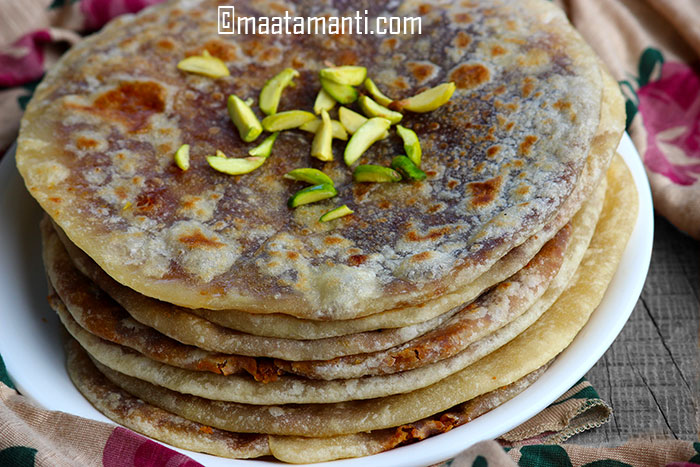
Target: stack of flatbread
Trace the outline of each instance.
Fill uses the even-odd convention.
[[[613,155],[624,127],[623,104],[615,83],[559,10],[544,0],[356,2],[237,2],[235,15],[257,17],[289,14],[294,17],[343,16],[367,10],[366,17],[421,17],[421,34],[217,35],[217,2],[207,0],[172,2],[117,20],[70,51],[42,82],[27,110],[19,139],[16,162],[29,190],[48,214],[42,223],[44,261],[51,289],[49,300],[69,334],[66,366],[75,385],[98,410],[125,426],[176,446],[233,458],[272,455],[287,462],[311,462],[372,454],[450,430],[506,401],[531,384],[576,335],[600,301],[618,263],[634,223],[637,195],[627,167]],[[335,161],[325,162],[310,157],[311,133],[282,131],[266,164],[249,174],[232,176],[212,170],[204,158],[219,149],[230,157],[245,157],[253,144],[242,142],[226,111],[226,96],[257,97],[264,82],[286,66],[300,71],[296,86],[285,89],[279,110],[310,109],[319,90],[318,71],[328,64],[365,66],[380,89],[397,100],[445,81],[455,82],[457,89],[448,103],[428,114],[406,112],[401,123],[418,133],[427,180],[410,183],[356,183],[342,159],[342,142],[334,142]],[[315,167],[332,177],[338,197],[290,209],[286,200],[303,185],[282,175],[299,167]],[[231,75],[216,79],[177,70],[179,60],[206,51],[226,63]],[[400,138],[392,135],[372,145],[359,162],[386,165],[403,150]],[[191,144],[191,167],[185,172],[173,163],[173,152],[184,143]],[[342,203],[351,207],[355,214],[321,223],[318,216]]]

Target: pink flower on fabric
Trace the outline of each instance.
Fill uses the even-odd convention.
[[[0,54],[0,86],[7,87],[17,86],[40,78],[44,72],[44,56],[42,48],[42,43],[51,42],[52,39],[49,30],[38,30],[22,37],[8,48],[3,50]]]
[[[676,184],[683,185],[691,185],[700,179],[700,78],[693,69],[683,63],[665,62],[662,68],[659,80],[649,82],[638,90],[639,108],[647,134],[647,149],[644,155],[644,162],[651,171],[664,175]]]
[[[202,465],[186,456],[122,427],[116,427],[105,444],[102,461],[104,467],[203,467]]]
[[[164,0],[82,0],[80,6],[81,11],[85,17],[85,27],[90,30],[95,30],[100,28],[110,20],[120,15],[127,13],[135,13],[148,6],[162,2]]]

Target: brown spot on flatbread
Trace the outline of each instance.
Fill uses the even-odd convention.
[[[522,184],[516,189],[516,193],[521,196],[524,196],[529,193],[530,189],[530,188],[528,185]]]
[[[454,43],[457,47],[464,48],[468,46],[471,42],[471,38],[467,33],[463,31],[459,31],[455,37],[454,42]]]
[[[378,203],[378,207],[383,210],[390,209],[392,206],[391,202],[390,202],[387,200],[383,200]]]
[[[93,139],[82,136],[77,139],[76,144],[77,148],[82,150],[93,149],[97,147],[98,146],[98,142]]]
[[[287,251],[287,258],[294,260],[299,258],[299,253],[293,251],[289,251],[288,253]]]
[[[484,182],[472,182],[467,185],[467,189],[471,195],[471,205],[475,207],[483,206],[489,204],[496,199],[497,196],[503,181],[501,176],[497,176]]]
[[[237,57],[237,51],[235,46],[230,43],[221,40],[213,39],[205,43],[201,49],[197,51],[196,55],[202,54],[205,50],[213,56],[225,61],[234,61]]]
[[[279,57],[281,55],[281,51],[279,48],[275,47],[269,47],[262,52],[259,58],[261,61],[266,62],[272,61]]]
[[[49,197],[49,200],[53,202],[58,203],[62,200],[61,199],[60,197]]]
[[[449,189],[453,189],[460,183],[456,180],[450,180],[451,181],[448,181],[447,186]]]
[[[422,4],[418,6],[418,11],[420,15],[425,15],[429,13],[432,9],[431,5],[427,4]]]
[[[494,56],[498,56],[503,55],[507,52],[506,51],[503,47],[499,45],[496,45],[491,48],[491,55]]]
[[[532,147],[537,140],[538,140],[538,137],[534,135],[529,135],[524,138],[524,139],[522,143],[520,144],[519,149],[521,154],[525,155],[529,155],[531,152]]]
[[[352,50],[344,50],[339,53],[336,64],[340,66],[343,65],[353,65],[357,64],[359,60],[358,56],[356,52]]]
[[[324,243],[328,245],[332,245],[342,243],[343,241],[343,239],[338,237],[330,236],[325,238],[324,239]]]
[[[348,258],[348,265],[353,266],[359,266],[365,263],[368,259],[367,255],[359,254],[357,255],[353,255]]]
[[[552,106],[558,110],[567,110],[571,108],[572,104],[568,101],[558,100]]]
[[[451,72],[449,77],[450,81],[454,81],[458,89],[473,89],[484,83],[490,79],[490,72],[486,66],[479,64],[470,65],[466,64],[462,64]]]
[[[418,242],[428,240],[435,241],[446,235],[452,230],[451,227],[446,226],[429,230],[427,234],[421,235],[414,231],[409,231],[406,235],[407,240],[414,242]]]
[[[159,83],[148,81],[122,82],[118,87],[102,94],[94,101],[94,109],[105,115],[122,121],[130,126],[132,130],[140,129],[152,114],[162,112],[165,108],[165,91]]]
[[[400,89],[408,89],[409,86],[405,79],[401,76],[393,80],[392,85]]]
[[[429,78],[433,73],[435,69],[435,66],[430,64],[422,63],[408,62],[407,66],[417,81],[422,82]]]
[[[456,23],[460,23],[464,24],[472,22],[472,18],[469,14],[462,12],[463,13],[459,13],[454,16],[454,20]]]
[[[173,50],[175,46],[175,43],[169,38],[161,38],[156,44],[157,46],[165,50]]]
[[[492,146],[489,148],[488,148],[486,152],[488,157],[492,158],[500,152],[501,148],[500,146],[496,145],[497,146]]]
[[[428,260],[432,257],[432,253],[428,251],[425,251],[420,253],[416,254],[411,257],[411,262],[420,262]]]
[[[398,43],[397,39],[392,37],[393,38],[388,38],[383,40],[381,44],[381,48],[383,49],[394,50],[396,47]]]
[[[526,77],[523,84],[522,89],[522,93],[523,97],[529,97],[529,96],[534,88],[534,80],[530,77]]]
[[[197,230],[197,231],[191,234],[185,235],[178,238],[179,241],[184,244],[191,248],[205,247],[206,248],[220,248],[226,245],[216,239],[209,238],[204,235],[201,231]]]
[[[263,46],[262,42],[255,39],[251,40],[245,41],[240,44],[243,51],[245,55],[251,57],[255,56],[262,50],[264,46]]]

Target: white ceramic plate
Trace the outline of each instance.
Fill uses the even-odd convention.
[[[38,223],[41,216],[40,208],[28,194],[14,165],[14,151],[9,151],[0,164],[0,328],[0,351],[12,379],[21,392],[44,407],[111,423],[108,419],[94,409],[73,386],[66,373],[58,320],[46,301],[47,290],[41,261]],[[565,392],[592,367],[613,342],[627,320],[642,290],[650,261],[653,232],[653,211],[649,186],[641,161],[629,137],[625,134],[618,150],[632,171],[639,195],[639,216],[619,267],[599,307],[572,343],[531,387],[507,403],[463,426],[423,441],[369,457],[331,462],[323,465],[350,467],[385,465],[409,467],[429,465],[452,457],[476,442],[497,437],[532,417]],[[213,467],[253,467],[279,465],[275,462],[230,460],[177,449],[205,465]]]

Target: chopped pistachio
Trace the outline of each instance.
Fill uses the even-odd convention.
[[[288,207],[293,208],[301,205],[315,202],[333,197],[337,195],[337,192],[334,186],[330,184],[321,184],[309,187],[308,187],[298,191],[288,199]]]
[[[323,90],[331,96],[335,100],[341,104],[346,105],[356,101],[359,95],[357,90],[353,87],[349,85],[339,84],[329,80],[321,78],[321,83]]]
[[[254,99],[249,97],[244,101],[246,105],[251,106],[255,103]]]
[[[394,157],[391,163],[391,167],[401,174],[404,179],[421,181],[427,177],[426,173],[416,166],[412,160],[406,156],[401,155]]]
[[[373,143],[382,138],[384,133],[387,131],[391,124],[389,120],[379,117],[369,118],[362,126],[361,125],[352,136],[346,146],[344,153],[345,164],[350,165],[357,161],[361,156]]]
[[[359,103],[360,107],[367,117],[380,117],[385,118],[393,124],[400,122],[403,116],[401,113],[393,111],[377,103],[367,96],[362,95],[359,99]]]
[[[394,101],[389,107],[393,110],[401,111],[406,110],[418,113],[425,113],[436,109],[446,103],[450,99],[456,88],[453,82],[444,83],[420,93],[412,97],[398,101]]]
[[[227,102],[227,107],[229,115],[239,132],[240,137],[246,142],[252,142],[261,134],[263,129],[259,120],[250,107],[243,101],[235,95],[230,95]]]
[[[326,110],[322,110],[321,114],[322,116],[322,122],[313,139],[311,150],[311,156],[317,158],[322,161],[333,161],[332,144],[332,125],[331,120]]]
[[[349,134],[354,134],[368,119],[360,114],[349,109],[345,107],[340,107],[338,112],[339,116],[340,122]],[[389,136],[389,132],[385,131],[381,138],[383,139]]]
[[[311,113],[307,111],[295,110],[290,110],[265,117],[262,122],[262,125],[265,130],[269,132],[273,132],[295,128],[315,119],[316,117]]]
[[[390,105],[393,100],[388,97],[382,93],[376,85],[370,78],[366,78],[364,82],[364,86],[374,99],[379,104],[386,107]]]
[[[260,93],[259,100],[259,107],[265,114],[269,115],[276,114],[282,92],[287,86],[291,84],[293,79],[299,76],[299,72],[291,68],[287,68],[266,82]]]
[[[205,50],[203,54],[188,57],[182,60],[178,63],[177,68],[186,72],[202,75],[213,78],[218,78],[231,75],[224,62],[220,59],[212,56]]]
[[[329,111],[336,105],[336,101],[322,88],[319,92],[314,103],[313,109],[315,114],[320,114],[321,110],[325,110]]]
[[[341,106],[339,109],[338,114],[340,122],[344,126],[348,133],[352,134],[356,132],[359,127],[363,125],[368,119],[360,114],[349,109],[347,107]]]
[[[189,151],[190,147],[188,144],[184,144],[174,153],[174,159],[175,163],[181,170],[186,171],[190,168],[189,158]]]
[[[262,157],[266,158],[270,156],[273,145],[279,134],[279,132],[275,132],[265,138],[262,143],[248,151],[248,155],[252,156]]]
[[[216,157],[225,158],[226,158],[226,156],[223,152],[223,151],[217,149],[215,155]]]
[[[348,215],[354,213],[351,209],[346,206],[348,205],[343,205],[323,214],[319,219],[319,222],[326,222]]]
[[[301,181],[315,185],[327,184],[334,185],[334,183],[330,177],[320,170],[313,168],[297,168],[284,175],[284,178]]]
[[[207,161],[212,168],[220,172],[232,175],[237,175],[249,173],[258,168],[265,162],[266,158],[262,157],[233,158],[229,158],[217,156],[206,156]]]
[[[362,84],[366,77],[367,73],[367,68],[360,66],[340,66],[336,67],[326,68],[320,71],[320,77],[342,85],[358,86],[358,85]]]
[[[347,140],[348,136],[347,132],[343,125],[337,120],[331,120],[332,128],[333,138],[341,140]],[[299,127],[300,131],[301,130],[313,133],[316,133],[322,122],[323,121],[317,118],[304,124]]]
[[[396,127],[398,135],[402,138],[404,145],[404,149],[409,159],[418,167],[420,167],[421,163],[422,152],[419,140],[416,133],[412,130],[402,126],[403,125],[397,125]]]
[[[356,182],[398,182],[402,179],[401,174],[391,168],[377,165],[366,164],[368,165],[358,165],[354,171],[353,177]]]

